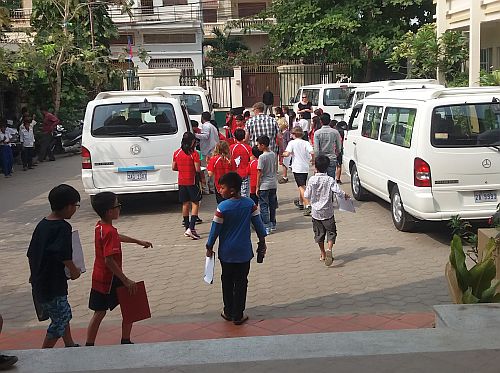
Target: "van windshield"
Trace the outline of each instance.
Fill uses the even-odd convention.
[[[190,115],[201,115],[203,111],[203,107],[202,100],[201,96],[197,94],[186,94],[182,93],[184,94],[172,94],[173,97],[177,99],[183,104],[187,107],[188,113]]]
[[[483,103],[479,104],[464,104],[436,107],[433,111],[431,125],[431,142],[434,147],[478,147],[491,146],[498,147],[500,144],[500,104],[496,103]]]
[[[175,134],[178,130],[177,122],[173,105],[169,103],[148,103],[148,107],[140,107],[140,103],[119,103],[96,106],[93,113],[91,134],[94,136],[135,136],[158,135]]]
[[[328,88],[324,90],[323,105],[326,106],[338,106],[346,102],[349,97],[349,94],[355,89],[351,87],[341,87],[339,88]]]

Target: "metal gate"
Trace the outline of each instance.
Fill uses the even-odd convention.
[[[232,80],[234,76],[234,70],[220,71],[210,69],[206,69],[204,74],[195,74],[194,71],[183,71],[178,83],[182,86],[199,86],[209,91],[214,104],[218,104],[219,108],[232,108]]]
[[[277,69],[278,65],[250,65],[248,66],[242,66],[242,96],[243,106],[248,107],[252,107],[257,102],[262,101],[262,96],[268,87],[270,91],[274,93],[274,105],[280,105],[280,94],[279,75]]]

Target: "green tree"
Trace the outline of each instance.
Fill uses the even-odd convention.
[[[206,64],[220,70],[225,70],[229,66],[237,64],[239,58],[243,56],[247,56],[249,48],[246,46],[241,37],[232,35],[218,28],[214,28],[213,32],[216,38],[203,40],[203,46],[211,47],[209,51],[206,54]]]
[[[407,32],[399,43],[394,48],[387,62],[391,68],[395,71],[406,73],[408,77],[417,78],[436,78],[438,68],[443,74],[448,83],[460,78],[463,65],[468,57],[468,49],[467,38],[460,32],[448,30],[438,38],[436,32],[436,28],[435,24],[431,23],[422,26],[415,33],[411,31]]]
[[[417,28],[421,24],[431,20],[432,0],[275,0],[268,11],[258,16],[274,17],[277,21],[275,25],[270,25],[265,28],[269,31],[271,45],[278,57],[289,58],[300,58],[307,62],[314,61],[347,62],[359,69],[363,68],[364,78],[369,81],[372,77],[372,64],[373,60],[384,61],[396,41],[406,32]]]

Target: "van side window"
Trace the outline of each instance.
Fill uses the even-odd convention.
[[[361,134],[362,136],[374,139],[378,139],[378,135],[379,131],[382,114],[383,108],[379,106],[374,106],[368,105],[365,110],[362,127]]]
[[[303,89],[302,95],[306,95],[307,96],[309,101],[311,102],[313,106],[318,106],[319,98],[319,89]],[[298,102],[300,102],[301,98],[300,97]]]
[[[410,148],[412,135],[416,114],[416,109],[387,107],[385,111],[380,138],[381,141],[404,147]]]

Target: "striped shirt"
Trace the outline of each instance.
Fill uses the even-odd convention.
[[[268,136],[270,140],[270,144],[269,149],[277,154],[278,150],[276,139],[279,131],[277,121],[268,115],[260,114],[249,119],[246,124],[246,130],[250,136],[250,146],[257,145],[257,137],[264,135]]]

